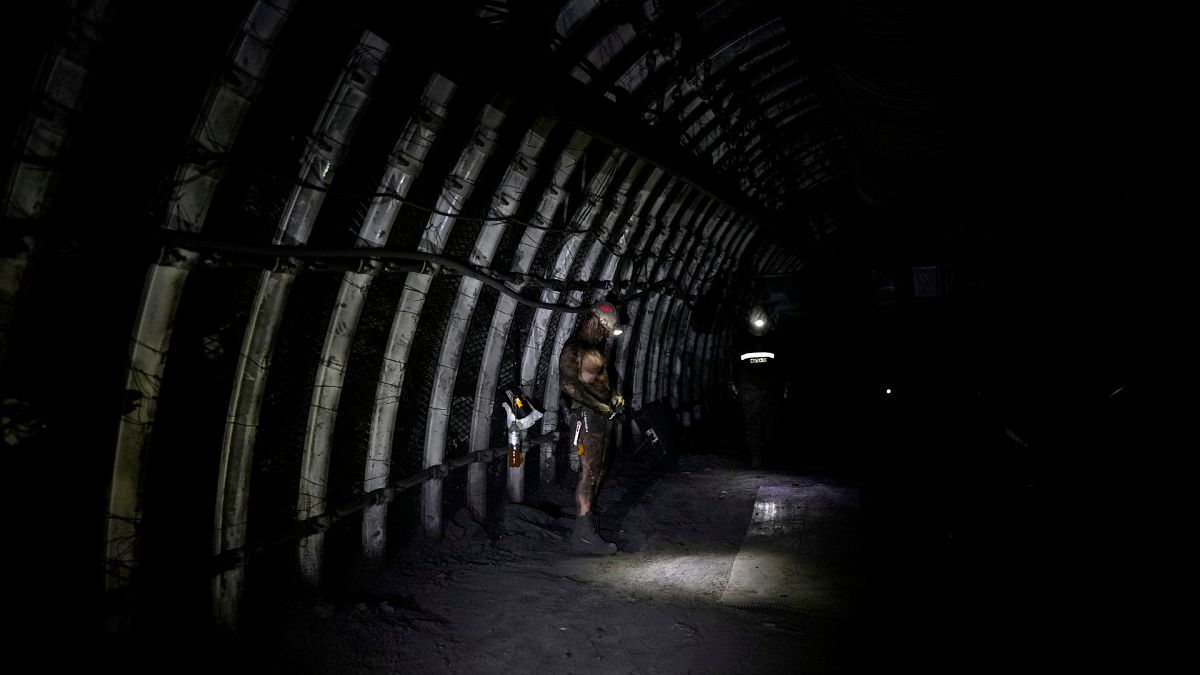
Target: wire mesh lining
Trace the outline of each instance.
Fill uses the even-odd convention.
[[[457,405],[451,412],[450,425],[450,435],[465,446],[469,446],[470,428],[474,411],[474,398],[482,364],[483,353],[492,328],[491,322],[500,295],[498,291],[484,287],[481,292],[467,329],[460,359],[459,370],[455,385],[454,394],[456,404],[464,398],[468,402],[465,408]],[[495,410],[484,411],[490,415],[495,414]]]
[[[70,564],[97,565],[95,539],[106,523],[108,477],[112,475],[117,416],[147,412],[135,407],[137,391],[124,388],[131,326],[145,284],[149,247],[76,246],[52,240],[77,226],[129,233],[160,228],[197,101],[208,88],[207,72],[219,58],[242,10],[226,8],[190,12],[198,31],[171,36],[169,31],[146,32],[139,40],[109,40],[112,34],[137,29],[124,14],[94,7],[65,10],[44,15],[45,27],[20,21],[20,30],[35,40],[27,58],[5,60],[7,103],[1,114],[7,134],[24,126],[10,150],[14,171],[42,159],[51,160],[35,169],[55,181],[30,204],[23,204],[21,178],[13,174],[5,190],[5,206],[30,218],[22,222],[6,221],[0,243],[6,259],[24,250],[23,234],[40,238],[21,279],[20,297],[5,300],[5,358],[0,399],[25,406],[33,418],[3,445],[16,465],[8,470],[20,496],[33,498],[32,462],[51,465],[53,498],[40,500],[38,522],[48,515],[47,537],[68,544]],[[141,494],[144,520],[134,524],[138,539],[114,542],[140,558],[135,583],[205,559],[212,542],[212,507],[203,507],[215,481],[205,483],[204,475],[170,475],[179,466],[215,472],[218,461],[174,456],[175,448],[163,443],[160,422],[132,430],[148,434]],[[67,91],[37,76],[36,64],[61,49],[69,56],[53,69],[60,80],[68,63],[68,78],[82,77],[113,95],[88,96],[85,107],[73,109],[50,91]],[[158,393],[169,415],[180,410],[161,398],[165,393],[177,404],[195,392],[183,373],[172,374],[169,367],[159,383],[147,373],[130,373],[139,386]],[[157,81],[152,115],[131,110],[130,101],[143,98],[148,81]],[[198,500],[188,504],[173,503],[172,487]],[[184,413],[171,419],[194,432],[197,422]],[[175,531],[175,518],[186,520],[187,531]],[[42,553],[33,565],[44,566],[50,557]],[[75,574],[94,585],[95,576]],[[147,49],[162,58],[146,60]],[[220,429],[223,412],[212,419]],[[165,16],[147,5],[150,15]]]
[[[351,350],[333,438],[334,451],[331,459],[329,499],[337,504],[361,492],[369,449],[370,429],[374,413],[380,374],[392,324],[407,274],[382,274],[376,277],[365,300],[359,324]],[[402,541],[415,529],[417,522],[416,503],[410,491],[400,494],[389,506],[389,537],[398,536]],[[419,470],[420,462],[408,457],[393,455],[390,475],[393,480]],[[354,517],[352,530],[357,528],[362,518]]]
[[[469,198],[462,208],[462,217],[457,220],[444,246],[444,255],[465,260],[473,253],[477,239],[484,225],[480,220],[491,216],[490,210],[495,195],[518,150],[531,122],[530,113],[511,110],[498,130],[494,148],[475,179],[475,186]]]
[[[262,244],[269,243],[283,215],[289,196],[295,186],[295,177],[287,178],[283,171],[295,172],[294,166],[278,167],[277,173],[263,168],[270,166],[269,153],[286,151],[270,147],[266,140],[260,142],[261,147],[251,147],[242,156],[243,160],[229,166],[214,197],[205,229],[206,233],[218,238],[234,241],[246,241]]]
[[[335,188],[327,194],[321,210],[321,225],[315,228],[309,238],[309,245],[315,248],[340,248],[365,244],[359,239],[366,212],[374,202],[386,203],[393,200],[389,196],[378,196],[381,180],[390,165],[397,142],[415,115],[425,113],[418,106],[425,85],[431,73],[420,68],[397,68],[392,61],[385,64],[372,91],[372,100],[365,110],[352,140],[352,151],[346,153],[343,163],[337,168]],[[417,143],[428,151],[433,149],[424,140]],[[406,203],[412,195],[411,191],[405,198]]]
[[[579,280],[585,264],[588,252],[597,240],[596,232],[594,228],[603,214],[602,212],[593,223],[593,228],[583,235],[582,240],[571,262],[566,278],[569,281]]]
[[[195,569],[212,555],[214,494],[220,460],[229,395],[246,320],[258,285],[259,271],[244,269],[223,269],[194,271],[185,289],[172,337],[169,367],[164,370],[156,423],[147,448],[143,490],[144,520],[140,529],[140,573],[151,580]],[[188,603],[207,602],[209,586],[206,579],[200,588],[187,588]]]
[[[568,316],[561,312],[554,312],[547,325],[547,334],[539,360],[537,372],[536,389],[541,400],[545,400],[548,376],[551,368],[557,368],[555,358],[557,334],[562,321],[574,322],[575,315]],[[584,237],[573,259],[565,280],[572,281],[578,281],[587,258],[587,253],[597,238],[592,229]],[[560,298],[560,302],[566,300],[568,295],[564,292]]]
[[[663,395],[669,399],[675,396],[675,386],[683,377],[683,367],[675,365],[677,361],[687,358],[685,341],[688,324],[687,318],[689,311],[685,303],[679,298],[666,298],[664,311],[670,311],[671,315],[665,317],[664,328],[664,335],[660,336],[662,347],[660,364],[663,369],[661,378]],[[699,245],[703,222],[696,220],[689,224],[689,228],[696,235],[685,239],[681,260],[682,264],[678,266],[680,277],[693,273],[689,267],[697,262],[697,257],[702,251]]]
[[[331,312],[335,304],[341,279],[339,275],[300,273],[295,280],[279,328],[280,339],[276,342],[265,392],[255,446],[250,492],[255,506],[249,510],[250,532],[255,539],[267,539],[285,534],[297,516],[297,500],[300,483],[304,442],[314,383]],[[335,495],[327,494],[327,499],[337,500]]]
[[[383,359],[396,309],[406,278],[406,274],[382,273],[374,277],[368,289],[350,351],[333,433],[326,501],[332,505],[344,503],[362,494],[371,428]],[[358,239],[367,210],[375,198],[361,196],[375,192],[386,163],[384,152],[374,152],[341,172],[339,185],[349,184],[348,195],[330,194],[322,209],[322,227],[315,228],[313,242],[361,244]],[[326,562],[330,572],[348,564],[360,546],[361,514],[356,514],[327,535]],[[390,123],[380,111],[359,128],[357,145],[391,149],[401,128],[393,122],[411,115],[411,110],[394,110],[398,97],[383,100],[393,112]],[[428,219],[428,213],[412,206],[401,206],[392,228],[390,242],[418,236]],[[406,537],[415,527],[417,519],[416,505],[410,495],[393,502],[392,530]],[[423,198],[432,199],[440,185],[430,173],[422,172],[408,198],[422,199],[421,189],[427,193]],[[392,480],[420,469],[420,462],[393,456]],[[443,153],[433,152],[426,169],[436,173],[441,165],[447,165],[453,156],[453,149],[444,144],[437,146]],[[416,96],[404,102],[411,106]]]
[[[540,245],[529,271],[532,275],[544,278],[551,277],[553,270],[553,262],[567,235],[564,231],[555,229],[546,231],[543,235]]]
[[[462,277],[455,275],[440,275],[432,280],[410,349],[400,404],[402,413],[397,420],[394,452],[421,458],[425,453],[426,431],[431,415],[446,415],[448,419],[445,455],[448,459],[465,451],[469,446],[470,411],[473,407],[474,395],[453,397],[449,410],[432,410],[432,395],[439,367],[439,360],[450,319],[451,310],[458,299]],[[499,143],[499,154],[492,153],[479,177],[478,184],[462,208],[462,217],[456,220],[443,250],[444,255],[461,259],[469,258],[483,225],[476,219],[485,215],[493,192],[492,186],[497,182],[511,155],[516,142]],[[448,476],[443,486],[446,511],[450,513],[466,504],[465,472],[456,472]],[[456,380],[465,374],[461,366],[456,373]]]
[[[328,16],[301,9],[290,14],[287,29],[279,38],[271,71],[238,136],[236,161],[216,160],[229,163],[205,230],[223,239],[239,239],[261,244],[270,243],[279,224],[279,216],[298,179],[300,158],[304,155],[314,125],[361,32],[342,26],[330,37]]]
[[[552,351],[551,347],[562,313],[556,311],[551,314],[547,323],[545,339],[542,344],[542,349],[539,356],[533,389],[535,398],[539,401],[546,401],[546,395],[547,375],[551,367],[557,367],[557,364],[552,364]]]
[[[248,319],[261,278],[260,269],[221,269],[209,271],[201,269],[191,274],[173,330],[170,363],[165,370],[155,433],[151,438],[143,484],[149,535],[143,543],[144,562],[151,575],[193,568],[212,554],[215,496],[229,396]],[[295,159],[301,155],[313,122],[346,58],[348,39],[322,39],[323,48],[288,51],[281,42],[282,57],[273,72],[272,84],[260,94],[239,135],[237,162],[223,156],[212,160],[211,169],[224,172],[207,217],[205,231],[217,237],[269,243],[277,229],[296,177]],[[248,514],[248,536],[253,540],[293,517],[298,466],[273,438],[271,386],[269,381],[264,420],[251,472],[251,490],[259,488]],[[281,340],[276,352],[286,361],[291,350],[305,350],[304,341]],[[288,31],[302,32],[317,27],[293,19]],[[150,215],[156,225],[165,221],[165,210]],[[302,72],[306,86],[288,86],[285,81],[296,82]],[[166,207],[168,194],[160,189],[159,203]],[[198,593],[206,596],[207,582]]]
[[[439,133],[424,162],[424,167],[413,183],[389,241],[389,247],[412,251],[416,250],[432,215],[428,209],[436,208],[441,194],[445,188],[447,179],[452,173],[465,145],[474,142],[473,133],[478,122],[481,109],[485,102],[483,91],[461,85],[456,91]],[[487,190],[489,186],[481,186],[477,189]],[[455,227],[464,222],[460,220]]]
[[[491,324],[500,293],[484,286],[468,327],[455,388],[456,401],[461,397],[473,397],[478,381],[484,348],[493,329]],[[528,337],[534,309],[528,305],[516,304],[505,340],[496,378],[497,388],[501,390],[509,386],[525,386],[527,395],[533,395],[540,406],[541,400],[526,383],[520,382],[520,364],[522,351]],[[552,166],[571,134],[564,125],[559,125],[552,133],[541,156],[541,166],[528,185],[516,218],[522,221],[531,219],[553,175]],[[505,228],[497,245],[493,266],[499,269],[510,269],[517,250],[528,229],[522,225],[511,224]],[[507,471],[503,462],[492,462],[488,468],[488,511],[491,517],[497,515],[504,502]],[[544,269],[556,249],[554,243],[562,240],[563,232],[546,231],[529,270]],[[503,417],[497,404],[486,412],[491,420],[488,447],[498,447],[506,443]],[[452,410],[451,429],[453,434],[467,434],[468,442],[471,410],[465,407],[461,410]],[[529,290],[524,294],[535,299],[539,291]]]
[[[503,233],[497,246],[492,266],[498,269],[511,270],[519,244],[528,230],[524,225],[518,224],[533,220],[546,190],[550,185],[555,173],[554,168],[573,131],[568,125],[558,124],[550,133],[539,156],[538,162],[539,168],[531,177],[515,216],[516,223],[510,224]],[[559,213],[555,214],[553,221],[562,227],[562,215],[561,207]]]
[[[457,295],[459,277],[448,275],[436,277],[431,284],[409,353],[404,384],[400,397],[400,412],[397,419],[393,453],[416,459],[414,470],[420,470],[424,456],[426,427],[430,415],[448,415],[450,410],[431,410],[431,395],[438,368],[442,338],[448,323],[450,309]]]
[[[236,363],[261,276],[260,270],[223,269],[192,275],[172,341],[172,360],[164,375],[169,378],[188,376],[188,389],[207,392],[201,402],[189,396],[185,410],[168,398],[162,399],[156,444],[171,448],[169,464],[160,460],[160,466],[178,469],[169,480],[147,479],[147,485],[179,485],[178,476],[185,474],[200,506],[188,512],[154,504],[153,511],[180,517],[168,525],[170,546],[180,545],[185,522],[195,523],[196,538],[185,547],[204,561],[212,551],[214,494],[229,400],[229,384],[235,380]],[[272,241],[297,178],[295,161],[301,154],[315,118],[345,60],[347,40],[327,40],[328,48],[301,54],[290,52],[275,74],[285,80],[302,70],[313,85],[264,89],[240,135],[238,161],[215,165],[226,171],[207,218],[206,231],[218,237],[263,243]],[[277,341],[271,377],[268,381],[250,478],[251,506],[247,514],[247,537],[252,542],[279,532],[294,520],[303,426],[316,358],[324,330],[298,318],[296,308],[309,301],[309,281],[330,287],[327,275],[307,279],[300,275],[283,318],[282,339]],[[198,330],[200,362],[177,354],[188,354],[190,325]],[[293,570],[265,562],[271,569]],[[204,467],[189,463],[203,457]],[[202,476],[208,486],[193,483]],[[210,423],[197,425],[197,419],[210,419]],[[299,430],[291,416],[299,415]]]
[[[523,304],[516,304],[497,375],[497,386],[501,389],[514,384],[523,387],[527,395],[533,396],[538,406],[542,406],[542,399],[532,393],[532,383],[521,382],[521,360],[524,347],[528,339],[535,311],[533,307]],[[492,424],[491,445],[498,445],[504,442],[504,420],[493,415],[493,420],[498,420]]]

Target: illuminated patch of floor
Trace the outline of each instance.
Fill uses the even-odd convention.
[[[759,488],[751,521],[743,544],[737,555],[720,602],[733,606],[825,614],[841,614],[851,611],[855,595],[853,566],[858,538],[854,530],[859,499],[855,491],[826,485],[793,483],[786,485],[768,485]]]

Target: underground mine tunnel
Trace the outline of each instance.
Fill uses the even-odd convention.
[[[5,4],[3,229],[0,244],[0,420],[10,493],[9,584],[29,609],[11,615],[45,664],[72,662],[138,672],[776,673],[1024,672],[1118,663],[1135,603],[1117,580],[1137,544],[1130,507],[1114,504],[1121,467],[1138,452],[1136,417],[1146,398],[1137,229],[1146,218],[1137,23],[1126,18],[977,2],[703,0],[501,0],[429,3],[305,0],[211,2],[70,1]]]

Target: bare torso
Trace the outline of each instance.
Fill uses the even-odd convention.
[[[603,351],[597,346],[578,340],[570,340],[564,345],[560,358],[560,383],[562,390],[576,402],[593,409],[607,408],[612,397],[607,370],[607,359]]]

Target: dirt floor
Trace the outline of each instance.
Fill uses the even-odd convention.
[[[322,598],[294,601],[280,611],[260,616],[247,628],[246,654],[258,672],[326,673],[448,672],[453,673],[857,673],[870,671],[875,654],[851,573],[833,578],[839,602],[803,611],[760,603],[721,603],[733,566],[745,539],[759,489],[766,485],[818,485],[813,478],[743,469],[740,463],[717,455],[685,455],[669,469],[611,476],[601,495],[600,529],[621,548],[617,556],[573,556],[565,543],[571,518],[539,509],[514,509],[499,532],[484,531],[459,512],[442,543],[416,542],[383,569],[354,576],[356,581]],[[839,512],[838,531],[853,533],[853,490],[842,491],[852,499]],[[842,539],[847,565],[854,565],[854,536]],[[560,487],[559,504],[570,505],[571,493]]]
[[[579,556],[568,551],[574,474],[562,469],[555,485],[528,485],[526,505],[505,505],[480,525],[462,508],[448,512],[442,542],[415,536],[383,564],[348,563],[316,593],[287,579],[290,556],[258,569],[255,589],[276,582],[278,589],[248,604],[238,634],[217,634],[206,624],[207,580],[185,594],[163,595],[152,625],[142,624],[140,638],[104,649],[110,666],[125,672],[173,672],[184,666],[200,672],[307,673],[759,673],[868,674],[912,671],[926,673],[1006,673],[1047,666],[1050,652],[1063,664],[1079,663],[1079,648],[1093,640],[1065,637],[1086,625],[1066,582],[1080,574],[1071,557],[1056,564],[1043,540],[1060,537],[1058,526],[1032,527],[1053,512],[1022,492],[1008,495],[1011,479],[954,483],[930,466],[893,461],[912,452],[861,458],[810,449],[805,465],[749,470],[738,457],[711,444],[700,452],[634,460],[619,454],[600,494],[598,527],[620,550],[615,556]],[[62,655],[95,666],[88,650]]]
[[[93,626],[80,595],[45,596],[47,585],[27,584],[42,612],[17,623],[51,646],[35,651],[40,664],[73,671],[315,673],[981,673],[1109,671],[1160,672],[1144,664],[1157,650],[1138,646],[1163,642],[1153,614],[1142,608],[1158,595],[1145,590],[1161,576],[1140,569],[1149,535],[1125,480],[1084,480],[1087,464],[1049,454],[1058,447],[1105,448],[1103,436],[1080,444],[1074,433],[1088,425],[1065,425],[1064,440],[1045,432],[1044,452],[1016,445],[964,414],[956,428],[937,415],[931,423],[840,425],[837,444],[801,437],[789,465],[749,471],[736,457],[730,437],[700,429],[679,444],[687,453],[654,459],[620,451],[600,496],[598,527],[621,548],[613,557],[580,557],[567,551],[573,474],[562,470],[555,485],[530,484],[526,507],[494,508],[485,524],[475,523],[465,510],[449,509],[442,542],[416,537],[384,563],[369,567],[347,560],[317,593],[296,589],[286,577],[294,566],[290,548],[255,567],[254,590],[278,580],[277,592],[257,595],[238,636],[212,634],[208,576],[171,594],[157,594],[134,642],[105,645],[101,653],[70,637],[75,624]],[[56,573],[52,556],[38,559],[58,584],[85,577]],[[759,517],[780,510],[778,533]]]

